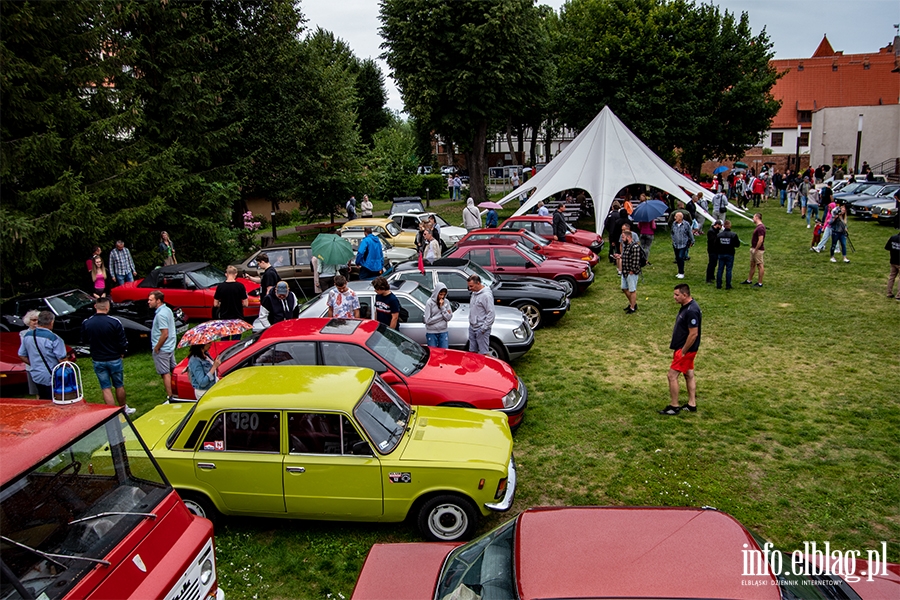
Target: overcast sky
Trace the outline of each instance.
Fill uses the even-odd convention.
[[[776,58],[802,58],[811,56],[825,33],[835,50],[847,54],[876,52],[892,41],[895,31],[894,24],[900,23],[900,0],[751,0],[711,0],[722,9],[733,13],[748,12],[754,35],[765,28],[773,45]],[[389,97],[388,106],[393,110],[403,110],[402,102],[384,61],[378,59],[382,40],[379,34],[379,2],[375,0],[301,0],[301,9],[307,20],[306,26],[311,30],[320,27],[330,31],[347,42],[359,58],[376,58],[385,76]],[[566,0],[538,0],[558,11]]]

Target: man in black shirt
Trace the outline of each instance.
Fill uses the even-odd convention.
[[[236,280],[237,272],[236,267],[229,265],[226,269],[226,281],[220,284],[216,288],[213,304],[218,308],[218,319],[243,319],[243,308],[248,306],[248,298],[245,286]]]
[[[397,329],[399,324],[400,308],[400,302],[390,290],[390,285],[384,277],[378,277],[373,280],[372,284],[376,293],[375,304],[376,319],[381,323],[392,329]]]
[[[699,348],[701,337],[701,324],[702,314],[700,308],[691,296],[689,286],[685,284],[680,284],[674,287],[673,298],[681,307],[674,326],[670,348],[674,351],[673,360],[667,374],[670,393],[670,405],[658,412],[664,415],[676,415],[683,410],[696,413],[696,382],[694,374],[694,359]],[[685,378],[689,399],[687,404],[682,407],[679,403],[679,385],[678,376],[683,373]]]
[[[718,267],[716,277],[716,285],[717,289],[722,289],[722,280],[723,270],[726,274],[726,289],[732,289],[732,273],[734,262],[735,250],[739,247],[741,243],[737,234],[731,231],[731,223],[729,219],[724,222],[724,230],[718,234]]]
[[[82,341],[89,345],[94,371],[98,378],[105,403],[112,406],[125,406],[125,414],[132,414],[136,410],[127,406],[124,385],[123,357],[127,351],[128,344],[124,328],[119,320],[108,315],[110,304],[109,298],[101,297],[95,303],[96,314],[91,316],[82,323],[81,333]],[[115,401],[111,388],[115,388]]]
[[[275,267],[270,264],[268,255],[265,253],[261,253],[256,257],[258,268],[263,270],[263,274],[258,277],[247,275],[250,280],[260,284],[260,300],[264,299],[268,294],[269,290],[275,286],[281,279]]]
[[[897,295],[893,296],[894,281],[900,279],[900,234],[894,234],[887,242],[884,249],[890,251],[890,265],[891,269],[888,281],[887,292],[888,297],[895,297],[896,300],[900,300],[900,285],[898,285]]]
[[[262,300],[259,318],[260,323],[265,327],[290,319],[297,319],[299,312],[299,305],[296,296],[289,289],[287,283],[283,281],[279,281]]]
[[[566,241],[567,226],[564,218],[565,204],[561,201],[557,208],[557,211],[553,213],[552,221],[553,231],[555,236],[558,241],[562,242]]]

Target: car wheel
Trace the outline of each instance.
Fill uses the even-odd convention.
[[[561,276],[554,280],[562,285],[565,289],[567,297],[571,297],[577,293],[577,283],[575,279],[569,276]]]
[[[182,499],[185,505],[192,514],[208,519],[215,524],[219,515],[215,507],[209,498],[202,494],[194,492],[178,490],[178,492]]]
[[[535,304],[530,302],[520,304],[516,307],[523,313],[523,315],[533,331],[537,329],[541,326],[543,320],[542,318],[542,314],[539,307]]]
[[[418,519],[418,526],[422,534],[430,541],[451,542],[468,540],[474,532],[477,522],[477,514],[475,508],[469,500],[460,496],[447,494],[434,497],[424,503],[419,512]]]
[[[492,337],[489,341],[489,350],[488,355],[505,362],[509,362],[509,357],[505,347],[500,341]]]

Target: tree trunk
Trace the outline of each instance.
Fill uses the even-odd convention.
[[[508,116],[506,129],[507,141],[509,152],[512,158],[513,164],[518,164],[515,157],[515,152],[512,137],[512,133],[511,118]]]
[[[524,154],[524,125],[520,125],[517,131],[518,153],[518,164],[523,166],[525,161]]]
[[[485,187],[486,153],[486,144],[487,120],[482,120],[478,122],[474,135],[471,152],[468,154],[469,182],[470,196],[474,199],[476,204],[483,201],[487,200],[487,195]]]
[[[551,161],[552,157],[551,147],[552,143],[552,121],[547,119],[545,130],[545,162],[549,163]]]
[[[537,163],[536,147],[539,135],[540,127],[540,123],[532,125],[531,131],[532,133],[530,147],[530,157],[532,166],[536,165]]]

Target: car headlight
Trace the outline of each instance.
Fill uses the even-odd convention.
[[[518,389],[512,389],[502,398],[503,408],[510,408],[516,405],[520,399],[520,394]]]
[[[204,562],[201,567],[200,581],[204,585],[208,584],[212,576],[213,572],[213,567],[211,559],[207,558]]]
[[[514,337],[523,340],[527,338],[527,329],[524,323],[514,329],[513,332]]]
[[[449,236],[450,241],[454,244],[458,243],[462,238],[464,236],[458,235],[453,235]]]

